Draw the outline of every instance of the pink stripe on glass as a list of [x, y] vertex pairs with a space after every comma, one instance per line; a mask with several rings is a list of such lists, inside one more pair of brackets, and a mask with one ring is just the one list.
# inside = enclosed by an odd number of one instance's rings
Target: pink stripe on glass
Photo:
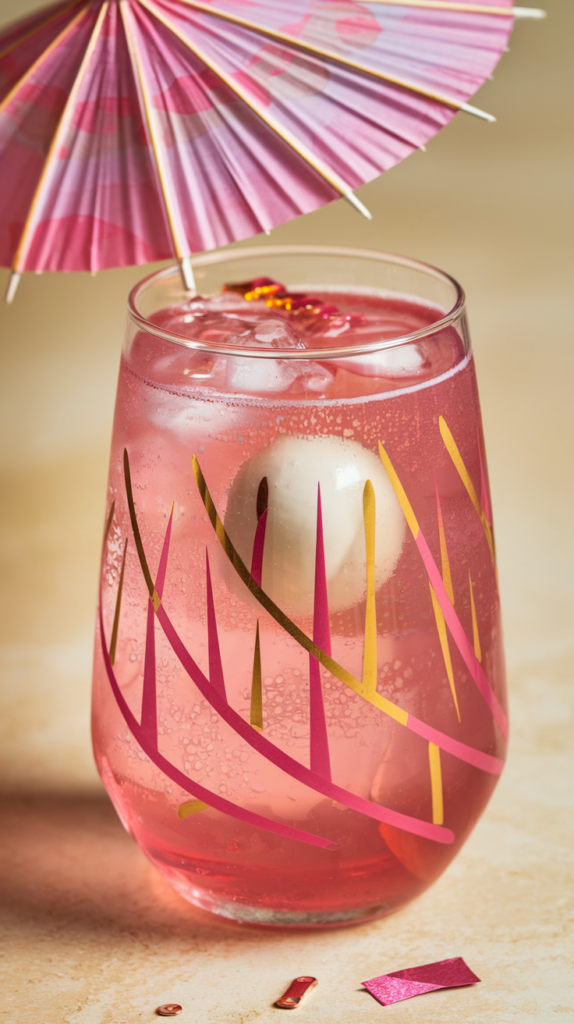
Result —
[[207, 607], [208, 645], [209, 669], [210, 680], [211, 684], [223, 698], [227, 700], [218, 633], [208, 552], [206, 547], [206, 573]]
[[251, 569], [251, 575], [260, 587], [262, 586], [262, 571], [266, 528], [268, 512], [267, 507], [263, 512], [258, 520], [253, 547]]
[[452, 636], [467, 667], [479, 690], [505, 737], [508, 733], [508, 721], [505, 713], [492, 689], [483, 669], [478, 660], [447, 594], [443, 580], [420, 528], [415, 540], [445, 619]]
[[[321, 676], [321, 666], [317, 659], [309, 654], [310, 674], [310, 768], [331, 781], [331, 769]], [[327, 654], [331, 656], [331, 642], [325, 562], [320, 486], [318, 484], [316, 552], [313, 629], [313, 642]]]

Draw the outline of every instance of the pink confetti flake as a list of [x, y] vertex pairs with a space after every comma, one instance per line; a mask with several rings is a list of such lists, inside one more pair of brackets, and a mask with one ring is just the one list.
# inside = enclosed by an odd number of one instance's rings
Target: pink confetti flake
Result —
[[458, 957], [394, 972], [371, 979], [362, 983], [373, 996], [383, 1005], [389, 1005], [422, 994], [439, 989], [464, 986], [480, 982], [479, 978], [472, 972], [461, 957]]

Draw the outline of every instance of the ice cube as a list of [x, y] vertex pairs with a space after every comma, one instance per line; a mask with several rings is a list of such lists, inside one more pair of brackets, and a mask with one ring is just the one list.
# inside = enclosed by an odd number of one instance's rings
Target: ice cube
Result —
[[361, 355], [354, 356], [334, 361], [334, 364], [356, 375], [392, 378], [416, 376], [424, 366], [428, 364], [426, 355], [419, 344], [412, 343]]
[[229, 338], [230, 345], [252, 348], [291, 349], [298, 348], [306, 348], [299, 334], [294, 330], [285, 318], [273, 316], [263, 316], [250, 324], [243, 323], [242, 328]]
[[292, 349], [306, 347], [299, 333], [293, 329], [287, 318], [279, 315], [269, 315], [269, 310], [263, 302], [247, 303], [232, 292], [206, 299], [198, 297], [183, 305], [160, 311], [153, 318], [161, 327], [189, 338], [218, 346], [227, 345], [248, 348]]
[[185, 319], [186, 323], [186, 335], [188, 332], [190, 338], [209, 344], [217, 345], [238, 344], [233, 339], [249, 332], [252, 328], [251, 323], [232, 313], [212, 313], [188, 314]]
[[[195, 315], [201, 314], [234, 312], [240, 315], [249, 308], [243, 296], [228, 291], [206, 296], [197, 296], [179, 308], [190, 314]], [[264, 307], [264, 303], [262, 302], [257, 304]]]
[[316, 362], [305, 362], [300, 382], [303, 389], [318, 395], [326, 393], [334, 379], [334, 375], [326, 365]]
[[[229, 357], [227, 363], [227, 384], [231, 389], [245, 393], [286, 392], [296, 379], [307, 372], [306, 360], [287, 360], [263, 358]], [[298, 333], [292, 329], [289, 323], [281, 317], [263, 316], [237, 333], [229, 339], [229, 344], [238, 347], [282, 350], [306, 348]]]
[[243, 359], [235, 357], [227, 359], [227, 384], [231, 389], [246, 394], [257, 393], [282, 392], [291, 395], [295, 392], [309, 392], [313, 395], [324, 394], [332, 383], [334, 376], [323, 364], [308, 360], [260, 359], [255, 358]]
[[231, 357], [227, 357], [226, 376], [227, 386], [232, 390], [243, 394], [283, 392], [287, 390], [298, 376], [300, 371], [296, 361], [290, 363], [286, 360]]

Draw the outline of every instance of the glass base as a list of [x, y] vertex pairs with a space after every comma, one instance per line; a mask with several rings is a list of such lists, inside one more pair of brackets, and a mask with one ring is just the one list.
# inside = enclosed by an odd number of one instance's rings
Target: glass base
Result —
[[289, 928], [325, 928], [344, 927], [376, 919], [392, 913], [396, 908], [388, 904], [326, 912], [300, 911], [250, 905], [245, 903], [220, 900], [211, 893], [184, 883], [168, 874], [169, 881], [186, 900], [201, 909], [234, 922], [266, 927]]

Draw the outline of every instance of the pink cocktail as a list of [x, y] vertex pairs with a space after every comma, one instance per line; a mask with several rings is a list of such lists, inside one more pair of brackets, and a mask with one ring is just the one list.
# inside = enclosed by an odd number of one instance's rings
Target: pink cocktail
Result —
[[279, 925], [326, 925], [382, 916], [421, 893], [447, 866], [478, 820], [502, 770], [507, 728], [501, 631], [490, 503], [476, 382], [460, 289], [446, 275], [413, 261], [362, 251], [287, 247], [205, 256], [195, 262], [199, 297], [182, 295], [175, 269], [156, 274], [131, 294], [129, 335], [121, 363], [111, 461], [94, 676], [93, 735], [98, 769], [120, 816], [143, 850], [188, 900], [232, 919]]

